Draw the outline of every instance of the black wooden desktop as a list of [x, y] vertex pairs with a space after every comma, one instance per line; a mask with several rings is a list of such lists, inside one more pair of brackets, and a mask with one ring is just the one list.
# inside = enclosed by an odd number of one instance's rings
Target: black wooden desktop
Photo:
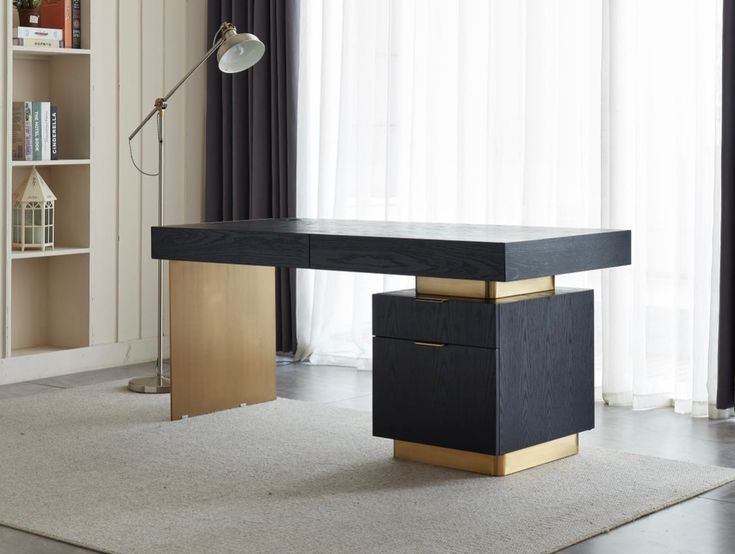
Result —
[[171, 309], [172, 419], [275, 399], [274, 267], [290, 267], [417, 276], [415, 289], [379, 294], [373, 296], [373, 433], [393, 440], [397, 457], [501, 476], [578, 452], [577, 433], [594, 427], [594, 389], [593, 291], [555, 288], [554, 275], [630, 264], [630, 231], [303, 219], [270, 219], [160, 227], [152, 229], [152, 257], [171, 260]]

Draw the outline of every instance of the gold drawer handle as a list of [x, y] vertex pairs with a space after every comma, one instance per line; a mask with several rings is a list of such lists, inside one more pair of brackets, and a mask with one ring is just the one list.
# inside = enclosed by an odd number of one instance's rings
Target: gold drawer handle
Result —
[[438, 303], [442, 303], [447, 302], [447, 298], [443, 298], [437, 297], [438, 298], [426, 297], [416, 297], [415, 300], [421, 302]]
[[429, 342], [415, 341], [414, 344], [418, 346], [433, 347], [440, 348], [446, 346], [446, 344], [444, 343], [435, 343]]

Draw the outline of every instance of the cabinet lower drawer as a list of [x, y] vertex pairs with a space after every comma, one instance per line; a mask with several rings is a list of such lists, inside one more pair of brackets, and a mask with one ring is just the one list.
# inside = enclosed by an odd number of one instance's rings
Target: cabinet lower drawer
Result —
[[497, 349], [451, 345], [437, 346], [421, 345], [409, 340], [375, 337], [373, 341], [373, 431], [376, 436], [477, 452], [491, 453], [495, 452], [496, 414], [496, 379]]

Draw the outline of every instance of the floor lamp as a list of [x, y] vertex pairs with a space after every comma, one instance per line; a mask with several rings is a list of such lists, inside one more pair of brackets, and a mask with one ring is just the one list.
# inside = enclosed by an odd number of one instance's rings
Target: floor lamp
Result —
[[[158, 177], [159, 206], [158, 221], [159, 226], [163, 225], [164, 202], [164, 116], [168, 101], [184, 82], [216, 51], [219, 69], [225, 73], [235, 73], [243, 71], [251, 67], [260, 60], [265, 50], [263, 43], [254, 35], [247, 33], [238, 34], [234, 25], [229, 22], [223, 22], [214, 37], [212, 47], [204, 56], [166, 95], [155, 100], [154, 107], [128, 137], [131, 160], [138, 171], [145, 175]], [[163, 271], [162, 260], [158, 260], [158, 282], [157, 357], [155, 375], [130, 379], [128, 386], [129, 390], [142, 393], [170, 393], [170, 378], [164, 375], [163, 356]], [[132, 140], [155, 114], [157, 118], [158, 146], [158, 173], [146, 173], [135, 162], [132, 151]]]

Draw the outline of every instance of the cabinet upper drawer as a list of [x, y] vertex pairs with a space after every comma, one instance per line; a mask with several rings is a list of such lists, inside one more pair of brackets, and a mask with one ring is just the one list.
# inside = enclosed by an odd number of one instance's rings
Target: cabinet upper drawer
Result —
[[497, 347], [496, 319], [496, 305], [481, 300], [458, 298], [436, 298], [417, 296], [413, 289], [383, 293], [373, 295], [373, 335], [382, 337], [491, 348]]

